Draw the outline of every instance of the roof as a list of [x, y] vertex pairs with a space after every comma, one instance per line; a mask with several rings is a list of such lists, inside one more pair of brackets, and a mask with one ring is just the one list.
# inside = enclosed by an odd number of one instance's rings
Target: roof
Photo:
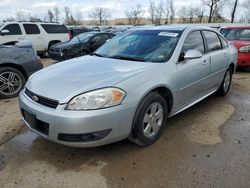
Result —
[[209, 29], [214, 30], [211, 27], [199, 25], [179, 24], [174, 25], [175, 24], [171, 25], [167, 25], [155, 26], [150, 25], [152, 26], [138, 26], [130, 29], [134, 29], [151, 30], [162, 30], [183, 31], [187, 29]]
[[59, 25], [63, 25], [58, 23], [44, 22], [36, 22], [22, 21], [14, 21], [12, 22], [0, 22], [0, 24], [4, 24], [8, 23], [6, 24], [12, 23], [16, 24], [20, 23], [29, 24], [47, 24], [56, 25], [54, 24]]
[[234, 26], [232, 27], [223, 27], [223, 29], [250, 29], [250, 26]]

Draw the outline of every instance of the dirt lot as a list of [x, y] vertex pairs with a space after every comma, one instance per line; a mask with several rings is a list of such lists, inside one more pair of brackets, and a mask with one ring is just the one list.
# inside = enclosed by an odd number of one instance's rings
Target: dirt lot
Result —
[[[124, 187], [241, 187], [250, 187], [250, 80], [250, 73], [238, 73], [233, 78], [233, 88], [227, 98], [212, 96], [168, 121], [168, 125], [159, 141], [155, 144], [147, 148], [141, 148], [125, 140], [121, 142], [102, 147], [87, 149], [78, 149], [65, 147], [48, 141], [38, 136], [26, 128], [20, 118], [17, 99], [5, 100], [0, 100], [0, 187]], [[47, 59], [45, 63], [49, 65], [51, 61]]]

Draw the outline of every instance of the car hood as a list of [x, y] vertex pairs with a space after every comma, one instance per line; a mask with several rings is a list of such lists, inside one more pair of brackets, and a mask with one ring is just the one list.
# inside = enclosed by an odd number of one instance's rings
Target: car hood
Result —
[[229, 41], [229, 42], [234, 45], [237, 49], [240, 49], [241, 47], [250, 45], [250, 41], [242, 41], [236, 40], [233, 40]]
[[66, 103], [73, 97], [82, 93], [100, 88], [102, 88], [116, 85], [118, 83], [125, 80], [130, 77], [152, 68], [157, 65], [153, 63], [136, 62], [132, 61], [128, 61], [106, 58], [102, 58], [94, 56], [85, 56], [83, 57], [77, 58], [53, 65], [42, 70], [38, 72], [31, 76], [26, 85], [26, 88], [38, 95], [42, 96], [59, 101], [59, 103]]
[[68, 42], [63, 42], [53, 45], [53, 48], [62, 49], [64, 49], [69, 48], [78, 44], [79, 44], [79, 42], [67, 41]]

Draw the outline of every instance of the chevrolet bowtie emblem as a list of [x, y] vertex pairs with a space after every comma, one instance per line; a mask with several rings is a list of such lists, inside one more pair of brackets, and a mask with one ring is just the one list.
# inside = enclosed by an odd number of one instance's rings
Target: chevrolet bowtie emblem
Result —
[[34, 95], [33, 97], [32, 95], [32, 100], [36, 102], [38, 102], [39, 98], [38, 97]]

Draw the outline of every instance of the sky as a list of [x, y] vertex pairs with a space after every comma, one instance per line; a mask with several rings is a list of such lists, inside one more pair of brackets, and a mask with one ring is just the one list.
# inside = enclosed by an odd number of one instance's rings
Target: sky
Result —
[[[61, 12], [60, 16], [62, 21], [64, 16], [63, 11], [63, 7], [67, 6], [74, 12], [81, 12], [83, 19], [89, 19], [89, 13], [94, 7], [101, 6], [110, 9], [112, 13], [112, 18], [124, 18], [125, 16], [124, 11], [132, 6], [134, 6], [137, 4], [142, 4], [146, 12], [148, 9], [149, 0], [0, 0], [0, 20], [3, 20], [9, 17], [15, 17], [17, 11], [21, 11], [27, 14], [33, 15], [38, 17], [42, 19], [47, 15], [47, 10], [52, 8], [58, 6]], [[200, 0], [174, 0], [175, 10], [184, 5], [201, 6]], [[238, 10], [237, 17], [239, 18], [241, 14], [245, 11], [243, 6], [240, 5]], [[223, 15], [227, 17], [229, 14], [229, 10], [226, 5], [224, 8]], [[148, 14], [145, 14], [145, 18], [149, 16]], [[161, 0], [155, 0], [155, 2], [159, 2]], [[163, 0], [161, 1], [167, 1]], [[239, 0], [242, 1], [244, 0]]]

